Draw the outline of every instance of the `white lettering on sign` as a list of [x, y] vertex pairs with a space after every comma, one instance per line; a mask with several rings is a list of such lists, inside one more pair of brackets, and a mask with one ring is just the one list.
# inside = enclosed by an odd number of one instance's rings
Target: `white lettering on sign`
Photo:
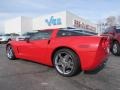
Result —
[[88, 29], [86, 30], [91, 30], [95, 31], [96, 29], [96, 27], [94, 27], [90, 25], [89, 25], [77, 20], [74, 20], [74, 27], [79, 28]]

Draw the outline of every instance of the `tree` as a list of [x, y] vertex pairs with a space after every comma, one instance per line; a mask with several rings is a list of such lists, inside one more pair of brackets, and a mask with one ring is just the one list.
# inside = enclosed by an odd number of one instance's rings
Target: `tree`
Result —
[[116, 21], [116, 17], [114, 16], [108, 16], [110, 17], [106, 18], [106, 22], [108, 26], [114, 26], [118, 23]]
[[119, 15], [117, 19], [118, 25], [120, 25], [120, 17]]

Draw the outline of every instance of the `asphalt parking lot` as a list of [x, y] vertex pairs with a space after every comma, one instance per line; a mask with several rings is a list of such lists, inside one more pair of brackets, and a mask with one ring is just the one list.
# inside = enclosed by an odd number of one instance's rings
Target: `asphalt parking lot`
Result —
[[112, 55], [110, 57], [105, 67], [97, 72], [81, 73], [76, 76], [72, 77], [63, 77], [58, 74], [55, 70], [56, 69], [46, 66], [36, 63], [23, 60], [20, 59], [12, 61], [8, 60], [5, 54], [5, 45], [0, 45], [0, 90], [120, 90], [120, 57], [116, 57]]

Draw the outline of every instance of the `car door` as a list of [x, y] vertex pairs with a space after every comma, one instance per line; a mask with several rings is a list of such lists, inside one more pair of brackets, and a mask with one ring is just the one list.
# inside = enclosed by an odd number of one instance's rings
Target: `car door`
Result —
[[46, 30], [44, 31], [39, 31], [39, 32], [34, 34], [34, 35], [30, 37], [30, 39], [23, 43], [19, 48], [19, 52], [21, 53], [22, 57], [26, 58], [26, 59], [42, 63], [47, 63], [46, 59], [47, 61], [47, 54], [49, 54], [49, 48], [50, 50], [49, 42], [52, 32], [52, 30]]

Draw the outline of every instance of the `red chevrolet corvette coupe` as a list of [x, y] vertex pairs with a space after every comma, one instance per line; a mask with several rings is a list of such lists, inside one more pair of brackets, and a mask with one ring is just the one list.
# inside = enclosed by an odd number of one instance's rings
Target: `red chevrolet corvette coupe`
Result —
[[84, 71], [93, 70], [100, 66], [102, 64], [108, 59], [109, 49], [109, 39], [106, 37], [93, 35], [86, 33], [79, 32], [79, 30], [62, 30], [55, 29], [51, 30], [43, 30], [36, 33], [31, 36], [32, 37], [27, 38], [23, 41], [11, 41], [7, 44], [6, 49], [8, 59], [13, 60], [14, 60], [17, 58], [26, 59], [24, 60], [29, 60], [43, 64], [51, 66], [54, 66], [58, 72], [60, 74], [64, 76], [72, 76], [76, 74], [80, 71], [82, 70]]

